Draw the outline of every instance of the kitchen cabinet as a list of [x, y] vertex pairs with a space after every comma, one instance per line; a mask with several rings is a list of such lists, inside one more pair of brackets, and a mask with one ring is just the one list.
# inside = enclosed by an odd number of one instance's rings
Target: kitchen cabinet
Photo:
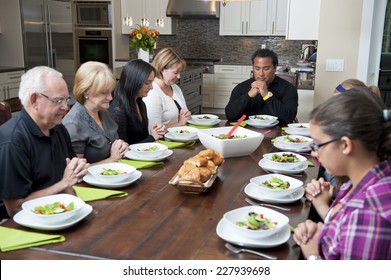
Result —
[[[130, 30], [138, 25], [137, 24], [141, 25], [142, 19], [147, 19], [149, 22], [149, 28], [153, 28], [160, 32], [163, 35], [171, 35], [175, 34], [176, 30], [176, 18], [166, 17], [166, 9], [168, 4], [168, 0], [121, 0], [121, 7], [122, 29], [122, 34], [129, 34]], [[125, 19], [131, 17], [132, 21], [132, 26], [125, 25]]]
[[314, 90], [305, 90], [299, 89], [298, 92], [298, 101], [299, 105], [298, 108], [297, 119], [301, 122], [308, 122], [309, 120], [309, 115], [313, 108], [314, 104]]
[[213, 100], [214, 104], [213, 108], [225, 108], [230, 98], [233, 88], [238, 84], [250, 78], [252, 69], [252, 66], [232, 65], [215, 65], [214, 83]]
[[181, 89], [185, 99], [188, 110], [193, 114], [200, 114], [202, 107], [202, 98], [201, 94], [202, 84], [202, 68], [195, 68], [186, 70], [181, 73], [181, 77], [177, 83]]
[[12, 72], [8, 72], [0, 73], [0, 100], [4, 100], [15, 97], [18, 97], [19, 86], [21, 78], [22, 74], [23, 75], [24, 71], [10, 71]]
[[214, 106], [214, 99], [213, 101], [214, 95], [214, 74], [205, 73], [203, 74], [202, 83], [202, 107], [205, 108], [205, 107], [209, 108], [213, 108]]
[[264, 36], [268, 35], [281, 36], [285, 35], [287, 7], [288, 0], [255, 0], [257, 1], [243, 2], [226, 2], [226, 5], [221, 4], [220, 9], [220, 35], [254, 36]]
[[286, 40], [318, 40], [319, 19], [320, 15], [320, 4], [321, 0], [289, 0], [288, 5], [288, 11], [287, 13], [288, 17], [286, 29]]

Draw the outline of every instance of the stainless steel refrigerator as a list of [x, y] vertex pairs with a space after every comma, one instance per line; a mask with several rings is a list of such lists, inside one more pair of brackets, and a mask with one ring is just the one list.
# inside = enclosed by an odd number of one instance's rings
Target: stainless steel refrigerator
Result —
[[69, 92], [72, 92], [74, 76], [75, 72], [72, 28], [71, 0], [20, 0], [23, 29], [23, 39], [25, 59], [25, 66], [30, 69], [36, 66], [45, 65], [56, 69], [64, 75], [64, 78], [67, 82]]

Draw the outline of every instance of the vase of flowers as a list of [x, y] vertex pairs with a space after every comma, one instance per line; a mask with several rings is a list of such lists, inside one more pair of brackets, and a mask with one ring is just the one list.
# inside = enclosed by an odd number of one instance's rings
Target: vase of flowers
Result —
[[144, 61], [149, 62], [149, 52], [151, 52], [156, 46], [160, 33], [155, 29], [149, 29], [145, 26], [142, 26], [138, 25], [138, 28], [135, 28], [130, 31], [130, 35], [132, 38], [131, 37], [130, 47], [134, 49], [138, 53], [138, 57], [139, 59], [143, 59]]

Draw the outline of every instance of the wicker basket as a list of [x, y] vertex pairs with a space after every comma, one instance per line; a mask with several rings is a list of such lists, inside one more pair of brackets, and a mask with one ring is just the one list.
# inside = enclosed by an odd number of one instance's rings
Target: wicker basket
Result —
[[168, 182], [182, 192], [184, 193], [197, 194], [203, 193], [209, 189], [210, 188], [217, 177], [219, 169], [220, 168], [217, 168], [215, 173], [211, 175], [211, 176], [207, 181], [203, 183], [199, 181], [180, 180], [180, 179], [177, 173], [173, 176], [173, 178]]

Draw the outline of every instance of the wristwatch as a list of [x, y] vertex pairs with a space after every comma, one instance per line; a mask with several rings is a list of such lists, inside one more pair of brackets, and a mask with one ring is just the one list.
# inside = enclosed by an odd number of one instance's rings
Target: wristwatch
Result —
[[273, 93], [269, 91], [266, 96], [263, 97], [264, 102], [265, 101], [269, 99], [269, 98], [273, 96]]
[[318, 255], [312, 255], [308, 256], [307, 260], [322, 260], [322, 258]]

